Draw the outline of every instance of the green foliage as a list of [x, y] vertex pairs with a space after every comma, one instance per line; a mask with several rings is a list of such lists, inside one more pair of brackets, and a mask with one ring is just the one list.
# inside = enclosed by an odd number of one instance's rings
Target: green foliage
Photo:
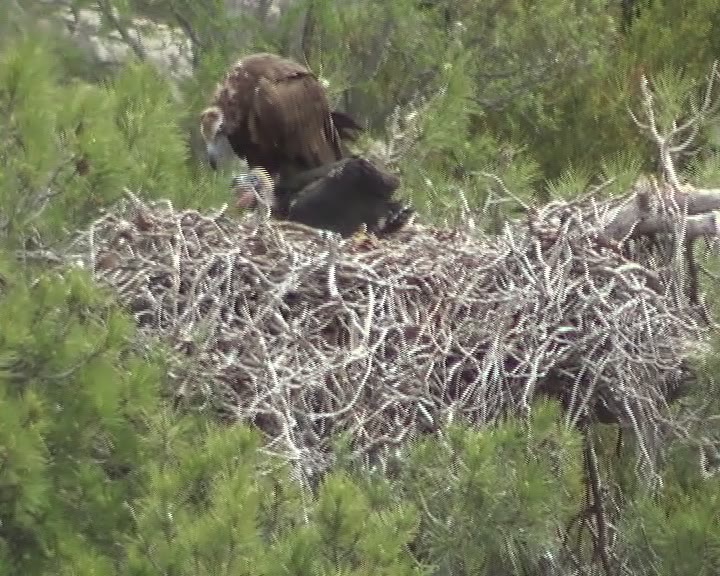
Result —
[[[602, 70], [607, 51], [613, 40], [611, 17], [603, 1], [578, 3], [561, 0], [549, 0], [541, 3], [511, 2], [485, 2], [480, 10], [475, 2], [465, 2], [466, 9], [459, 15], [466, 29], [462, 37], [462, 46], [472, 52], [475, 71], [475, 98], [485, 111], [484, 121], [476, 125], [475, 132], [489, 131], [499, 139], [529, 145], [531, 156], [541, 163], [546, 177], [556, 175], [547, 171], [549, 158], [563, 163], [581, 164], [575, 155], [560, 156], [556, 148], [560, 145], [574, 146], [581, 131], [569, 132], [567, 123], [577, 111], [577, 103], [588, 94], [583, 85], [583, 79]], [[561, 99], [567, 92], [573, 106], [565, 108]], [[569, 141], [562, 137], [573, 134]]]
[[403, 550], [412, 539], [417, 528], [417, 511], [407, 504], [399, 504], [391, 509], [383, 508], [374, 510], [366, 496], [352, 481], [341, 473], [334, 473], [327, 478], [321, 487], [314, 516], [319, 528], [316, 537], [324, 552], [324, 566], [326, 570], [336, 567], [349, 574], [384, 574], [388, 576], [396, 574], [421, 574], [416, 570], [412, 569]]
[[[720, 423], [717, 418], [720, 402], [717, 376], [720, 365], [720, 342], [716, 334], [710, 343], [712, 353], [705, 352], [692, 361], [699, 377], [690, 396], [682, 400], [685, 410], [695, 415], [697, 419], [688, 419], [687, 442], [676, 442], [670, 447], [662, 470], [663, 486], [657, 493], [651, 494], [641, 488], [630, 486], [631, 471], [627, 466], [621, 473], [626, 479], [623, 483], [624, 501], [623, 514], [617, 527], [619, 536], [618, 554], [627, 560], [627, 568], [639, 576], [679, 576], [687, 574], [706, 576], [717, 574], [720, 570], [720, 467], [717, 457], [720, 446]], [[702, 462], [700, 454], [705, 451], [715, 459]], [[694, 438], [702, 439], [701, 446], [696, 442]]]
[[650, 4], [646, 0], [637, 2], [640, 6], [639, 16], [633, 21], [630, 31], [623, 42], [625, 54], [646, 67], [651, 76], [662, 68], [669, 66], [683, 70], [696, 78], [702, 78], [707, 72], [707, 66], [720, 52], [720, 20], [717, 9], [717, 3], [713, 0], [691, 0], [679, 3], [668, 0], [653, 0]]
[[0, 238], [12, 242], [22, 242], [35, 228], [48, 243], [96, 217], [99, 209], [118, 200], [126, 188], [141, 196], [169, 198], [181, 206], [200, 206], [215, 203], [226, 194], [226, 187], [207, 175], [194, 176], [187, 162], [188, 147], [181, 125], [184, 115], [181, 108], [173, 99], [170, 84], [147, 64], [131, 63], [115, 77], [100, 85], [62, 78], [63, 67], [54, 52], [56, 44], [37, 35], [28, 35], [0, 54], [0, 159], [4, 167], [0, 175], [0, 202], [4, 208], [0, 220]]
[[373, 506], [354, 482], [341, 474], [331, 475], [323, 483], [315, 500], [307, 502], [296, 484], [288, 482], [289, 470], [283, 466], [270, 466], [267, 458], [260, 457], [258, 436], [241, 427], [227, 429], [199, 423], [162, 421], [158, 419], [155, 426], [154, 451], [157, 458], [147, 467], [148, 493], [131, 506], [136, 527], [127, 545], [127, 569], [129, 574], [245, 574], [252, 575], [341, 573], [361, 575], [382, 574], [417, 574], [404, 547], [412, 539], [417, 523], [414, 510], [407, 506], [386, 510]]
[[64, 278], [45, 273], [30, 284], [20, 268], [4, 265], [9, 284], [0, 300], [0, 408], [3, 424], [0, 428], [0, 564], [8, 574], [34, 574], [53, 564], [58, 555], [72, 563], [74, 558], [86, 555], [109, 570], [111, 556], [101, 561], [95, 557], [102, 550], [110, 551], [117, 534], [129, 526], [129, 516], [123, 504], [138, 487], [135, 471], [147, 455], [139, 439], [145, 412], [151, 412], [156, 402], [160, 371], [133, 353], [127, 345], [133, 330], [130, 322], [108, 299], [91, 287], [81, 272], [71, 272]]
[[[556, 176], [569, 164], [596, 169], [598, 164], [620, 154], [634, 153], [641, 163], [641, 169], [655, 171], [657, 154], [654, 144], [641, 134], [626, 111], [630, 105], [637, 113], [641, 101], [640, 86], [641, 75], [645, 73], [653, 87], [661, 92], [656, 105], [666, 127], [672, 119], [686, 118], [691, 111], [687, 98], [698, 98], [704, 90], [703, 82], [718, 51], [718, 30], [717, 3], [713, 0], [697, 0], [679, 3], [668, 0], [658, 0], [651, 2], [635, 1], [641, 11], [627, 33], [621, 36], [608, 36], [600, 49], [602, 54], [594, 67], [580, 69], [571, 83], [555, 84], [547, 98], [552, 98], [554, 126], [542, 129], [542, 137], [533, 148], [546, 176]], [[707, 142], [704, 125], [697, 145]]]
[[578, 436], [564, 429], [556, 404], [538, 405], [528, 426], [512, 420], [491, 431], [448, 429], [446, 443], [431, 441], [420, 442], [409, 458], [403, 481], [409, 497], [421, 503], [425, 515], [418, 546], [444, 573], [476, 575], [528, 573], [544, 553], [555, 554], [558, 546], [556, 528], [566, 523], [575, 511], [582, 492], [582, 461]]
[[[152, 440], [156, 457], [146, 468], [148, 490], [145, 496], [131, 506], [136, 527], [128, 546], [127, 569], [130, 574], [172, 573], [177, 574], [252, 574], [254, 566], [263, 559], [262, 534], [257, 523], [268, 519], [262, 517], [262, 510], [275, 496], [272, 477], [258, 478], [257, 439], [243, 428], [220, 430], [204, 427], [188, 421], [178, 422], [157, 419], [155, 423], [156, 436]], [[274, 520], [284, 521], [278, 508]]]
[[665, 489], [655, 498], [646, 495], [640, 496], [629, 503], [623, 522], [619, 528], [622, 535], [622, 547], [633, 575], [682, 576], [689, 574], [711, 576], [720, 573], [720, 476], [716, 475], [707, 479], [700, 478], [696, 450], [676, 450], [667, 472]]
[[[617, 14], [602, 1], [362, 1], [300, 0], [273, 24], [263, 15], [227, 15], [224, 1], [124, 0], [100, 5], [116, 9], [121, 26], [140, 13], [185, 29], [194, 45], [194, 76], [175, 87], [148, 64], [133, 61], [112, 76], [87, 65], [91, 59], [45, 20], [47, 3], [0, 1], [0, 65], [0, 239], [13, 249], [38, 236], [46, 243], [60, 242], [129, 189], [145, 197], [167, 197], [179, 206], [215, 206], [227, 201], [225, 174], [212, 175], [192, 156], [189, 144], [197, 135], [197, 116], [224, 70], [239, 55], [260, 50], [281, 52], [306, 62], [328, 82], [333, 103], [368, 125], [371, 139], [388, 139], [387, 119], [397, 109], [418, 132], [400, 164], [404, 191], [427, 218], [454, 218], [462, 197], [486, 229], [497, 231], [521, 201], [572, 197], [603, 179], [615, 178], [602, 194], [624, 193], [640, 172], [656, 169], [653, 144], [634, 127], [626, 108], [640, 109], [639, 77], [646, 72], [656, 92], [660, 127], [686, 115], [702, 95], [704, 78], [719, 48], [716, 0], [640, 2], [641, 12], [626, 34], [617, 34]], [[354, 574], [540, 574], [539, 557], [562, 558], [558, 532], [585, 508], [579, 437], [563, 428], [556, 406], [537, 406], [529, 423], [509, 421], [491, 430], [447, 429], [441, 437], [421, 440], [393, 463], [392, 479], [342, 464], [320, 481], [316, 494], [299, 489], [290, 467], [266, 455], [260, 438], [246, 428], [222, 426], [175, 414], [162, 402], [164, 359], [139, 356], [131, 323], [82, 273], [23, 269], [5, 259], [0, 268], [0, 574]], [[665, 490], [653, 500], [633, 480], [630, 449], [613, 461], [614, 427], [599, 432], [603, 470], [624, 506], [617, 514], [619, 553], [637, 575], [717, 574], [720, 568], [718, 479], [696, 474], [697, 446], [677, 445], [664, 469]], [[700, 129], [701, 150], [680, 164], [695, 183], [716, 186], [720, 175], [720, 123], [709, 116]], [[109, 35], [117, 25], [106, 10], [103, 23]], [[709, 444], [718, 434], [708, 423], [703, 431]], [[89, 8], [96, 3], [78, 0], [72, 8]]]
[[56, 141], [50, 136], [56, 129], [55, 107], [53, 103], [58, 99], [56, 71], [53, 61], [47, 57], [48, 49], [42, 44], [26, 40], [0, 55], [0, 159], [3, 168], [0, 183], [0, 203], [3, 207], [3, 218], [0, 222], [0, 231], [22, 229], [32, 217], [45, 196], [49, 182], [63, 163], [59, 161]]
[[[169, 189], [176, 192], [170, 196], [184, 204], [187, 198], [178, 197], [178, 192], [186, 190], [185, 180], [188, 174], [186, 164], [186, 146], [177, 123], [177, 111], [173, 105], [168, 83], [164, 81], [150, 68], [144, 65], [130, 65], [106, 88], [107, 96], [106, 100], [112, 107], [102, 119], [113, 121], [116, 127], [116, 142], [102, 148], [109, 152], [124, 147], [128, 153], [116, 155], [125, 165], [113, 166], [119, 174], [125, 174], [125, 185], [155, 197], [166, 196]], [[97, 129], [88, 125], [88, 133], [113, 133], [109, 126]]]

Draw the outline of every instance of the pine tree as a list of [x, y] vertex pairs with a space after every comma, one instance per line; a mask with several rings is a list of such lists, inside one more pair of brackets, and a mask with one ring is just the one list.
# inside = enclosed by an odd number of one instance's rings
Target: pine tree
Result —
[[64, 278], [50, 272], [36, 275], [4, 260], [1, 272], [5, 283], [0, 300], [0, 407], [3, 423], [0, 427], [0, 451], [3, 459], [0, 469], [0, 564], [6, 574], [41, 574], [52, 565], [76, 564], [103, 574], [111, 571], [116, 539], [129, 525], [130, 517], [124, 505], [138, 487], [137, 471], [148, 455], [140, 440], [146, 414], [155, 410], [160, 379], [159, 365], [147, 362], [130, 348], [133, 326], [107, 295], [95, 290], [82, 272], [69, 272]]
[[[650, 2], [622, 35], [615, 33], [616, 15], [598, 1], [585, 6], [563, 0], [540, 4], [447, 2], [349, 2], [341, 12], [332, 1], [316, 0], [287, 13], [275, 28], [242, 36], [233, 28], [239, 21], [224, 18], [221, 3], [142, 3], [142, 14], [155, 13], [197, 31], [196, 77], [183, 86], [180, 103], [168, 82], [146, 63], [132, 61], [116, 75], [97, 70], [84, 74], [62, 37], [29, 32], [27, 16], [0, 21], [0, 236], [4, 247], [0, 270], [0, 574], [375, 574], [546, 574], [544, 561], [570, 571], [561, 536], [586, 508], [579, 434], [566, 430], [556, 406], [535, 406], [530, 423], [511, 420], [487, 430], [452, 428], [404, 447], [388, 477], [342, 461], [320, 479], [314, 491], [301, 488], [296, 467], [271, 457], [258, 434], [247, 427], [218, 425], [204, 416], [175, 414], [164, 401], [167, 349], [142, 347], [130, 318], [81, 271], [15, 263], [15, 249], [60, 243], [120, 197], [125, 187], [144, 196], [169, 198], [179, 206], [216, 206], [226, 200], [227, 182], [193, 163], [186, 143], [205, 97], [227, 65], [242, 51], [306, 49], [310, 65], [329, 81], [334, 102], [367, 119], [374, 137], [382, 135], [390, 113], [399, 107], [408, 146], [396, 164], [419, 209], [438, 219], [458, 212], [460, 184], [471, 211], [502, 192], [488, 173], [496, 173], [520, 198], [532, 199], [536, 184], [551, 175], [550, 195], [571, 198], [598, 174], [620, 177], [609, 193], [624, 191], [639, 171], [653, 164], [652, 152], [627, 117], [625, 106], [634, 101], [635, 72], [647, 71], [660, 96], [664, 124], [683, 112], [697, 93], [717, 43], [713, 2]], [[720, 569], [718, 475], [696, 468], [697, 446], [677, 445], [664, 470], [665, 489], [651, 498], [632, 480], [632, 448], [614, 460], [614, 427], [596, 429], [606, 479], [618, 496], [616, 556], [635, 574], [716, 574]], [[720, 175], [715, 128], [711, 117], [703, 130], [703, 149], [686, 164], [688, 175], [714, 185]], [[585, 543], [575, 558], [591, 571], [598, 563]], [[497, 228], [510, 211], [502, 207], [482, 223]], [[141, 3], [120, 5], [127, 20]], [[704, 430], [709, 446], [717, 434], [708, 421]]]

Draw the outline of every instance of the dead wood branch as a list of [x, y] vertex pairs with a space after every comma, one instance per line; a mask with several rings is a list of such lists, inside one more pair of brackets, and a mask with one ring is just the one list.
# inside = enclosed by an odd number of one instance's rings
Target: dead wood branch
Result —
[[677, 189], [681, 188], [680, 180], [675, 165], [675, 158], [680, 154], [686, 153], [695, 140], [704, 119], [717, 110], [720, 105], [720, 100], [713, 100], [713, 88], [720, 77], [717, 60], [712, 65], [700, 107], [692, 105], [692, 115], [679, 125], [677, 120], [673, 120], [667, 133], [662, 131], [657, 120], [657, 114], [654, 103], [654, 96], [650, 88], [648, 79], [644, 74], [641, 78], [641, 91], [643, 96], [642, 107], [646, 120], [642, 121], [630, 110], [631, 115], [635, 124], [649, 135], [655, 143], [658, 149], [660, 161], [665, 173], [665, 177], [670, 184]]
[[[563, 402], [570, 427], [595, 419], [619, 423], [638, 437], [646, 470], [652, 471], [668, 423], [667, 404], [687, 378], [687, 360], [703, 343], [708, 327], [701, 312], [675, 284], [682, 285], [683, 268], [672, 260], [662, 275], [653, 268], [646, 246], [618, 246], [612, 231], [625, 204], [614, 202], [555, 203], [539, 209], [493, 238], [464, 231], [412, 226], [376, 244], [359, 243], [288, 222], [272, 222], [256, 232], [251, 216], [238, 222], [224, 216], [174, 210], [168, 201], [149, 203], [132, 195], [78, 236], [68, 254], [69, 262], [82, 261], [98, 280], [114, 288], [145, 334], [162, 337], [191, 362], [192, 369], [177, 367], [176, 389], [186, 397], [213, 398], [230, 417], [253, 423], [268, 435], [268, 449], [285, 455], [308, 471], [329, 466], [330, 440], [340, 430], [350, 433], [359, 458], [384, 464], [387, 452], [415, 434], [436, 431], [453, 418], [487, 425], [510, 413], [526, 413], [537, 394], [551, 395]], [[682, 223], [683, 212], [663, 203], [662, 218]], [[704, 205], [707, 192], [685, 190], [691, 204]]]
[[716, 211], [720, 210], [720, 189], [696, 189], [688, 185], [681, 185], [678, 189], [667, 183], [659, 184], [654, 178], [643, 178], [635, 186], [633, 192], [629, 197], [617, 201], [614, 207], [607, 207], [610, 213], [604, 231], [604, 236], [617, 242], [657, 233], [674, 233], [679, 226], [684, 226], [687, 238], [691, 240], [700, 237], [715, 237], [718, 232]]

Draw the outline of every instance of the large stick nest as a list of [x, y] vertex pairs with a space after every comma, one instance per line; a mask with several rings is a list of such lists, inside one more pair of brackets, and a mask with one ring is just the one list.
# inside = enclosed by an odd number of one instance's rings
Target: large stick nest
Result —
[[685, 378], [688, 353], [704, 336], [708, 326], [680, 288], [681, 267], [670, 265], [663, 274], [626, 257], [602, 236], [621, 204], [558, 203], [545, 207], [493, 238], [461, 230], [452, 231], [415, 226], [381, 242], [346, 240], [289, 222], [273, 222], [257, 227], [251, 217], [235, 220], [224, 215], [175, 210], [168, 201], [146, 202], [131, 195], [79, 236], [71, 251], [103, 283], [113, 287], [144, 333], [163, 338], [186, 360], [174, 374], [177, 397], [212, 399], [225, 415], [255, 424], [268, 436], [267, 448], [315, 471], [330, 464], [330, 439], [339, 432], [347, 432], [358, 455], [383, 464], [388, 452], [415, 434], [436, 431], [451, 420], [483, 425], [510, 414], [526, 413], [539, 393], [561, 399], [569, 426], [593, 419], [619, 423], [636, 433], [649, 463], [662, 424], [667, 422], [666, 407]]

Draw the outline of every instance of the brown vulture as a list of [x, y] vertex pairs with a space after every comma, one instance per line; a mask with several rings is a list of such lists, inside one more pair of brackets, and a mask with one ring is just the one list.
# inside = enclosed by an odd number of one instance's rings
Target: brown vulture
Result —
[[401, 182], [398, 177], [380, 170], [364, 158], [352, 157], [284, 178], [279, 178], [277, 184], [263, 168], [256, 168], [233, 178], [233, 189], [237, 199], [237, 206], [244, 208], [255, 208], [259, 201], [269, 206], [274, 218], [299, 222], [312, 227], [336, 232], [345, 237], [349, 237], [365, 229], [376, 236], [385, 236], [398, 230], [409, 222], [414, 213], [412, 209], [391, 198]]
[[271, 53], [260, 53], [245, 57], [232, 66], [216, 90], [210, 106], [202, 112], [200, 122], [201, 133], [206, 144], [209, 162], [212, 168], [216, 169], [220, 138], [226, 138], [236, 155], [246, 159], [250, 168], [262, 167], [274, 176], [310, 169], [340, 160], [344, 156], [340, 138], [352, 139], [361, 128], [348, 114], [331, 111], [324, 87], [312, 72], [295, 61]]

